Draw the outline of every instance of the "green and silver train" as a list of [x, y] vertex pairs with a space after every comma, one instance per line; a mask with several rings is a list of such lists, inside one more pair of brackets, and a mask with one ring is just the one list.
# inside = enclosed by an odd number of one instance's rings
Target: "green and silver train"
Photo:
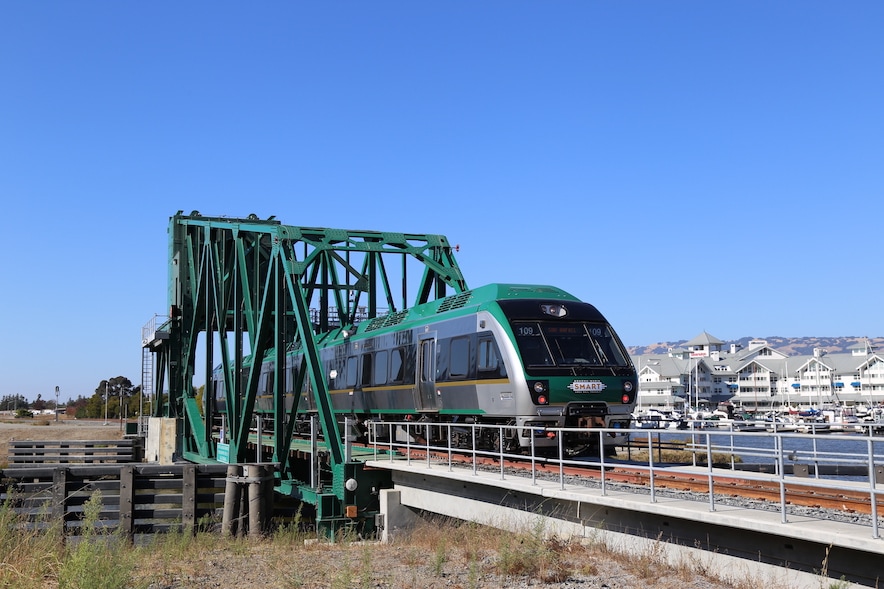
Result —
[[[475, 434], [468, 428], [457, 425], [481, 424], [478, 443], [486, 448], [505, 448], [509, 453], [529, 450], [556, 452], [560, 445], [568, 455], [577, 455], [597, 447], [600, 438], [596, 428], [628, 428], [638, 391], [637, 375], [628, 353], [604, 316], [594, 307], [557, 288], [548, 286], [493, 284], [360, 322], [356, 327], [329, 334], [319, 345], [324, 374], [328, 377], [332, 408], [341, 421], [348, 416], [367, 433], [370, 420], [433, 422], [433, 438], [451, 436], [453, 445], [469, 447]], [[271, 413], [275, 354], [270, 352], [263, 361], [255, 408], [258, 413]], [[296, 348], [285, 356], [286, 411], [295, 403], [294, 385], [303, 361]], [[311, 390], [299, 393], [297, 415], [302, 419], [317, 410]], [[225, 394], [222, 376], [216, 372], [213, 385], [216, 408], [223, 413]], [[580, 428], [561, 439], [547, 428]], [[604, 434], [605, 446], [615, 441], [616, 435]]]

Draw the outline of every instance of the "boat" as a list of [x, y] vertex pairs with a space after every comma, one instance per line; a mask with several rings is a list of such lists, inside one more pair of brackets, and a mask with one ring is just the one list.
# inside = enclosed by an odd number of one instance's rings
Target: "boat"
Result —
[[809, 433], [816, 434], [831, 433], [831, 424], [822, 420], [800, 420], [797, 424], [797, 431], [801, 433]]
[[672, 422], [662, 412], [651, 409], [645, 412], [638, 412], [633, 414], [633, 426], [637, 429], [668, 429]]
[[767, 430], [768, 431], [776, 433], [785, 433], [798, 431], [798, 423], [793, 419], [789, 417], [785, 417], [778, 415], [772, 415], [765, 418], [764, 422]]
[[745, 432], [764, 432], [768, 430], [766, 423], [762, 420], [755, 420], [735, 419], [732, 425], [734, 431]]

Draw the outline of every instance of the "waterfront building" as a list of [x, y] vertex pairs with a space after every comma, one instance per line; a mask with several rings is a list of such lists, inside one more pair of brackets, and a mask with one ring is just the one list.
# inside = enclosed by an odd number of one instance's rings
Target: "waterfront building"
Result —
[[643, 408], [683, 409], [708, 407], [714, 410], [719, 404], [728, 403], [748, 411], [764, 411], [790, 408], [797, 409], [838, 405], [859, 405], [876, 406], [884, 402], [884, 353], [876, 352], [867, 341], [845, 353], [828, 353], [823, 349], [815, 348], [813, 354], [791, 356], [770, 346], [765, 340], [751, 340], [745, 348], [724, 342], [704, 331], [682, 347], [670, 349], [666, 354], [650, 354], [634, 355], [633, 359], [639, 374], [639, 406]]

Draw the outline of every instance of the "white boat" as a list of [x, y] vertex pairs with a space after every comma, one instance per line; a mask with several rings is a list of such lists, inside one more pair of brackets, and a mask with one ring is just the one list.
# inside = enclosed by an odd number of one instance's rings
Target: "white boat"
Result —
[[679, 421], [673, 414], [659, 411], [655, 409], [649, 409], [646, 411], [633, 413], [632, 417], [633, 427], [640, 429], [665, 429], [676, 428]]
[[767, 431], [767, 424], [762, 420], [734, 420], [732, 428], [733, 426], [734, 431], [747, 432], [758, 432]]
[[783, 417], [775, 416], [765, 420], [766, 430], [772, 432], [793, 432], [798, 431], [798, 424], [792, 419], [788, 417]]
[[815, 421], [812, 420], [808, 421], [799, 421], [797, 425], [797, 431], [803, 433], [809, 433], [816, 434], [829, 433], [831, 430], [831, 424], [823, 421]]

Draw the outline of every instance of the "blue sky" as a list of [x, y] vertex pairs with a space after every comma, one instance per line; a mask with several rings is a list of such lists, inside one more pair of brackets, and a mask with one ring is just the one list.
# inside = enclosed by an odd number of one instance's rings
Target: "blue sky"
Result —
[[6, 214], [0, 238], [4, 278], [0, 299], [6, 313], [0, 347], [0, 394], [42, 398], [90, 396], [103, 379], [122, 375], [141, 382], [140, 327], [167, 308], [168, 220], [178, 210], [228, 217], [275, 216], [285, 224], [442, 234], [461, 247], [458, 260], [471, 287], [493, 282], [549, 283], [563, 288], [599, 307], [629, 346], [691, 338], [704, 330], [724, 340], [748, 336], [884, 336], [880, 242], [884, 190], [884, 2], [535, 1], [161, 2], [68, 2], [8, 0], [0, 5], [0, 189]]

